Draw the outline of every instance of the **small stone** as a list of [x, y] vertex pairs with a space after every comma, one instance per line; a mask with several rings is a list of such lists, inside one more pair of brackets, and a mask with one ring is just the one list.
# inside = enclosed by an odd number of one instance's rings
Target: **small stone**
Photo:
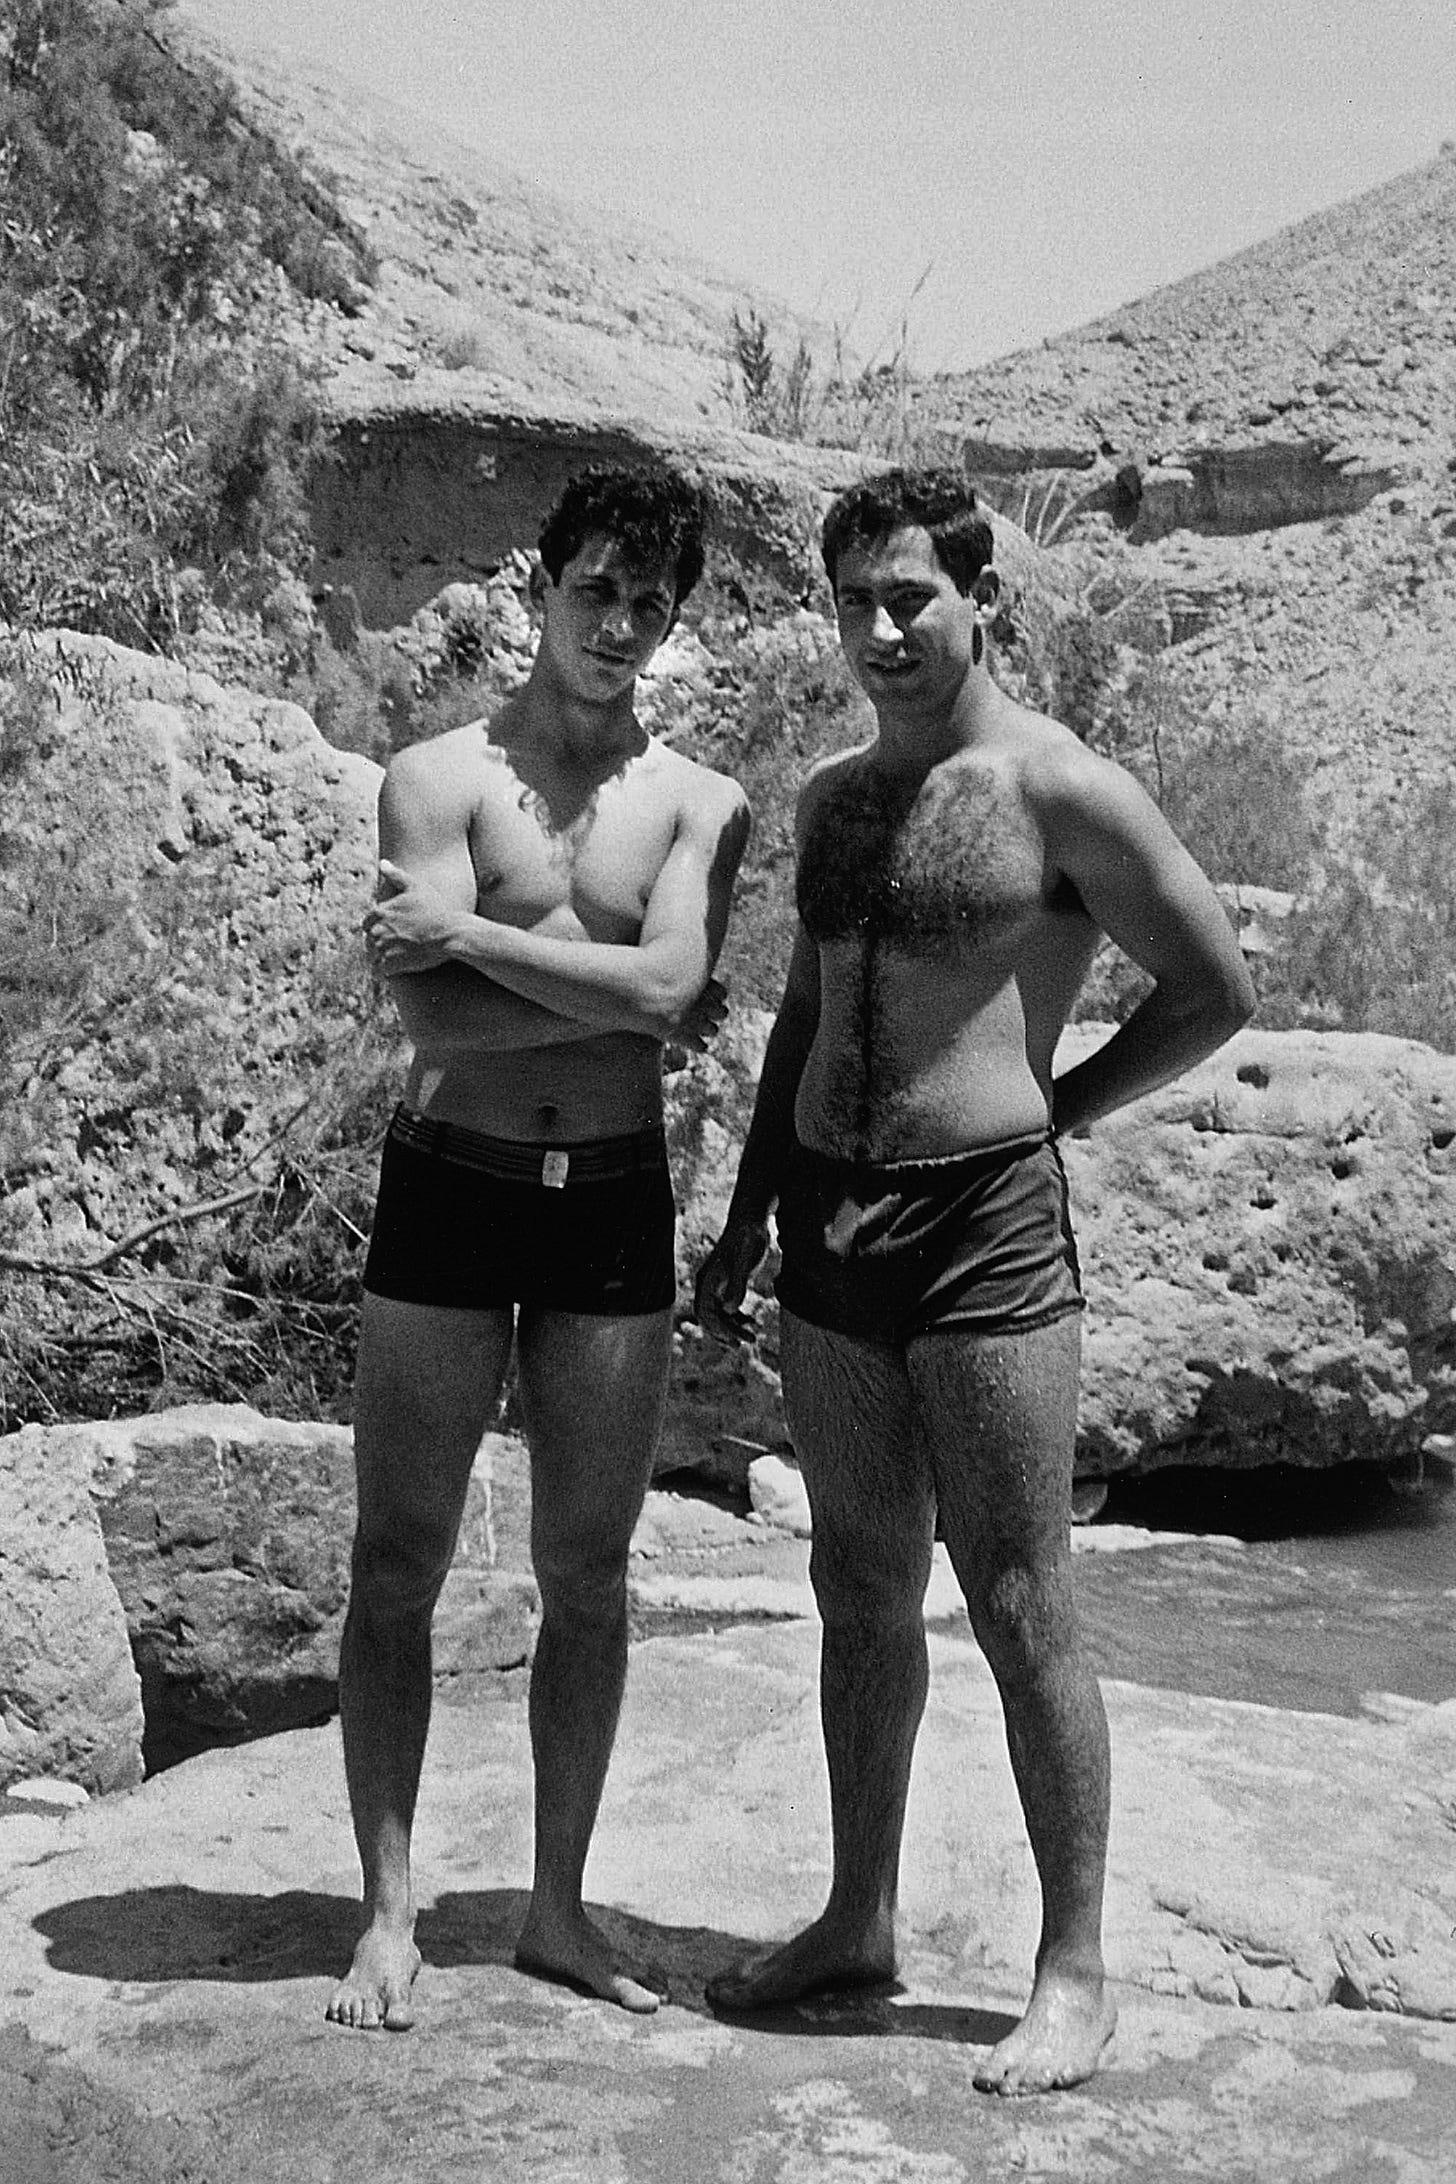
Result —
[[10, 1783], [5, 1792], [5, 1800], [20, 1804], [53, 1808], [57, 1811], [82, 1807], [90, 1802], [89, 1792], [80, 1783], [49, 1777], [36, 1778], [21, 1778]]
[[761, 1522], [801, 1537], [810, 1537], [812, 1528], [807, 1490], [798, 1467], [771, 1453], [756, 1459], [748, 1465], [748, 1487], [751, 1506]]

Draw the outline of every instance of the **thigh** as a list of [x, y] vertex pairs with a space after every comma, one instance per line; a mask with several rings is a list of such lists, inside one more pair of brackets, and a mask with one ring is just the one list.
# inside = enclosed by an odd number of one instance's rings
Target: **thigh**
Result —
[[919, 1336], [908, 1347], [907, 1364], [928, 1451], [943, 1536], [964, 1586], [970, 1573], [1016, 1564], [1047, 1571], [1068, 1560], [1080, 1358], [1080, 1319], [1071, 1313], [1049, 1325], [1018, 1334], [976, 1336], [950, 1329]]
[[865, 1585], [926, 1586], [933, 1540], [934, 1494], [928, 1458], [905, 1358], [898, 1348], [819, 1328], [785, 1309], [781, 1313], [781, 1366], [787, 1425], [811, 1502], [816, 1586], [828, 1579]]
[[478, 1311], [407, 1303], [364, 1293], [354, 1396], [354, 1437], [361, 1530], [377, 1532], [406, 1527], [449, 1528], [453, 1539], [476, 1452], [498, 1403], [513, 1336], [510, 1310]]
[[518, 1388], [531, 1451], [533, 1556], [540, 1576], [544, 1558], [552, 1553], [623, 1561], [644, 1499], [661, 1424], [671, 1353], [671, 1311], [613, 1315], [522, 1308], [518, 1333]]

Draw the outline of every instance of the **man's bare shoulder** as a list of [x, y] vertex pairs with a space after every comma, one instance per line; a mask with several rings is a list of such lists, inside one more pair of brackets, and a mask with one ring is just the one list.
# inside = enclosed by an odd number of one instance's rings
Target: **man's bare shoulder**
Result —
[[748, 814], [748, 800], [741, 784], [731, 775], [712, 768], [654, 739], [650, 748], [655, 769], [677, 798], [682, 814], [724, 821], [737, 813]]
[[481, 772], [494, 754], [488, 736], [489, 720], [481, 718], [411, 744], [394, 753], [386, 766], [386, 781], [406, 790], [417, 788], [445, 789], [454, 784], [479, 784]]
[[872, 739], [841, 751], [833, 752], [815, 761], [804, 778], [799, 790], [798, 801], [801, 816], [806, 809], [812, 809], [836, 783], [850, 776], [864, 764], [874, 746]]
[[1052, 837], [1065, 828], [1138, 829], [1157, 817], [1156, 806], [1131, 773], [1115, 761], [1091, 749], [1071, 729], [1046, 716], [1017, 705], [1011, 738], [1021, 791], [1031, 812]]

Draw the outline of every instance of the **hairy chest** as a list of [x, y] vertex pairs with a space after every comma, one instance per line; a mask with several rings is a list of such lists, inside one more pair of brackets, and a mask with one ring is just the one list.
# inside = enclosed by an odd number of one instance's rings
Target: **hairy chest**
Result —
[[974, 945], [1001, 937], [1044, 906], [1044, 845], [1012, 778], [1000, 767], [975, 760], [935, 772], [912, 798], [872, 767], [859, 767], [835, 779], [818, 802], [806, 834], [798, 867], [797, 898], [800, 916], [811, 937], [820, 943], [854, 937], [910, 946], [955, 940]]

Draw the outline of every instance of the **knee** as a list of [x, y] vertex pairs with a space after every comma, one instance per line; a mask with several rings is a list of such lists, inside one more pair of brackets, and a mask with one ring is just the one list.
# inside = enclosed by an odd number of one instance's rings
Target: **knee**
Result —
[[839, 1535], [828, 1539], [816, 1531], [810, 1557], [810, 1577], [824, 1628], [858, 1633], [882, 1643], [910, 1633], [918, 1637], [923, 1629], [923, 1605], [929, 1574], [929, 1546], [923, 1557], [911, 1554], [894, 1557], [887, 1554], [884, 1539], [856, 1541]]
[[1076, 1651], [1077, 1627], [1070, 1578], [1065, 1572], [1041, 1573], [1019, 1565], [1000, 1569], [979, 1584], [967, 1588], [967, 1604], [973, 1631], [999, 1682], [1027, 1683], [1038, 1679]]
[[431, 1614], [449, 1570], [455, 1544], [453, 1535], [431, 1526], [398, 1522], [377, 1528], [360, 1527], [355, 1538], [351, 1562], [351, 1611], [376, 1621], [400, 1621]]
[[607, 1630], [625, 1616], [628, 1544], [606, 1540], [553, 1537], [533, 1539], [532, 1561], [544, 1618]]

